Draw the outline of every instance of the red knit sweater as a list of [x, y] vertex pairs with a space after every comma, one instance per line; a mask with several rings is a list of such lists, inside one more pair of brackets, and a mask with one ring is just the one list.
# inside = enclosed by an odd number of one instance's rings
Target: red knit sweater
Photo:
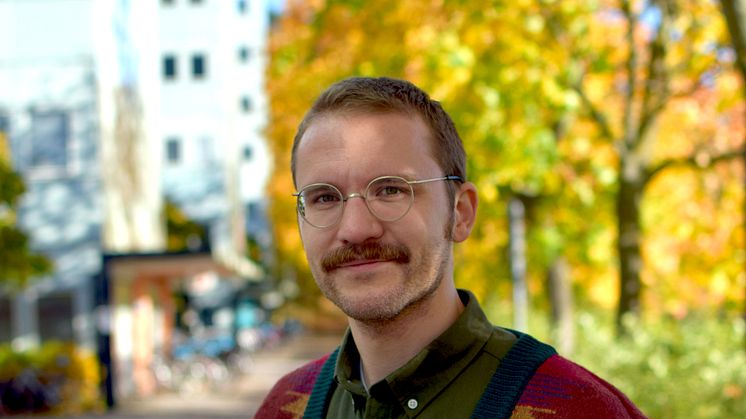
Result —
[[[623, 393], [610, 384], [584, 368], [558, 355], [554, 355], [547, 359], [534, 374], [524, 389], [520, 398], [513, 411], [511, 418], [557, 419], [562, 418], [587, 419], [608, 418], [642, 418], [646, 417]], [[328, 355], [309, 363], [290, 373], [277, 382], [264, 401], [255, 417], [259, 419], [276, 418], [289, 419], [302, 417], [315, 382]]]

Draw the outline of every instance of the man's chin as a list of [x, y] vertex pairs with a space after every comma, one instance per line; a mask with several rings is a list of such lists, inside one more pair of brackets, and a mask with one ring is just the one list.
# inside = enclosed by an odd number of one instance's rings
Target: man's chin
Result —
[[402, 296], [400, 292], [393, 292], [389, 289], [385, 290], [365, 287], [361, 287], [347, 292], [336, 289], [331, 292], [324, 292], [327, 298], [331, 301], [345, 313], [349, 317], [356, 320], [365, 322], [370, 321], [381, 321], [393, 318], [397, 316], [401, 310], [402, 303], [400, 300]]
[[338, 304], [338, 306], [349, 318], [362, 323], [374, 323], [378, 324], [390, 321], [396, 318], [401, 312], [401, 310], [382, 304], [374, 306], [368, 305], [344, 304]]

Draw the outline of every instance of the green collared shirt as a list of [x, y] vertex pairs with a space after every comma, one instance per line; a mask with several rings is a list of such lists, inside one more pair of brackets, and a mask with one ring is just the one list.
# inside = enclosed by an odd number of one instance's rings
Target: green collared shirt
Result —
[[326, 418], [446, 418], [469, 417], [474, 410], [487, 385], [502, 359], [516, 340], [516, 336], [506, 330], [493, 326], [487, 319], [473, 294], [459, 289], [459, 295], [466, 308], [452, 326], [404, 365], [379, 382], [375, 383], [366, 391], [361, 381], [359, 372], [360, 357], [349, 329], [343, 340], [335, 372], [335, 385]]

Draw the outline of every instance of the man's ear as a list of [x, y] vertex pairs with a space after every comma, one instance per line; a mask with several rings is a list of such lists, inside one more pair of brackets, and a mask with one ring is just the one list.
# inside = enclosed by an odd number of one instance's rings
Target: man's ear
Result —
[[476, 186], [470, 182], [464, 182], [456, 193], [454, 207], [454, 222], [452, 234], [452, 238], [454, 242], [461, 242], [467, 239], [470, 234], [475, 221], [478, 203], [478, 198]]

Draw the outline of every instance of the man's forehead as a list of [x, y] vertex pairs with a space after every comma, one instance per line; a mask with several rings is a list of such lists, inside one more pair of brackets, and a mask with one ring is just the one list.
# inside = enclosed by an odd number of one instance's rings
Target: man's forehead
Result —
[[296, 170], [300, 187], [307, 183], [328, 182], [335, 178], [346, 179], [353, 173], [357, 174], [356, 178], [369, 180], [377, 176], [386, 175], [395, 175], [407, 178], [421, 175], [423, 171], [432, 171], [427, 159], [433, 162], [428, 129], [422, 121], [415, 116], [404, 113], [385, 113], [351, 114], [346, 113], [326, 115], [315, 120], [308, 127], [298, 145], [296, 159]]
[[[337, 112], [317, 116], [309, 123], [297, 146], [298, 150], [320, 147], [336, 148], [346, 146], [354, 146], [359, 144], [388, 146], [391, 142], [400, 142], [404, 140], [410, 140], [429, 147], [432, 142], [432, 135], [430, 129], [419, 115], [403, 112]], [[313, 147], [309, 147], [309, 141], [313, 138]]]
[[[352, 109], [325, 112], [314, 116], [307, 124], [303, 133], [297, 144], [298, 150], [307, 142], [308, 138], [317, 134], [319, 130], [324, 130], [325, 135], [333, 134], [340, 137], [344, 136], [345, 132], [359, 128], [358, 122], [365, 120], [368, 124], [372, 123], [383, 129], [392, 123], [390, 117], [410, 122], [412, 127], [418, 126], [422, 131], [428, 142], [431, 141], [432, 135], [430, 128], [418, 113], [399, 110], [370, 110], [366, 111], [362, 110]], [[330, 131], [331, 127], [344, 129], [339, 129], [335, 132]], [[332, 137], [331, 139], [342, 139]], [[354, 121], [354, 124], [348, 124]]]

